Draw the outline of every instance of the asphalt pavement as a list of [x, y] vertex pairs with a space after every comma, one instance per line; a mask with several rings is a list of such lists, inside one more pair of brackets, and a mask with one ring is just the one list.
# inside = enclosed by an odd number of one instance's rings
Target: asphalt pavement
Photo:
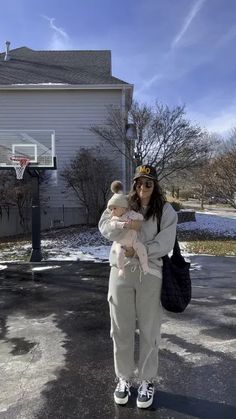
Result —
[[136, 407], [137, 383], [132, 389], [132, 396], [126, 406], [116, 406], [113, 400], [113, 393], [115, 386], [113, 366], [112, 344], [109, 334], [109, 313], [106, 299], [109, 267], [106, 263], [80, 262], [48, 262], [36, 264], [8, 264], [6, 269], [0, 271], [0, 419], [57, 419], [88, 418], [127, 419], [140, 417], [147, 418], [199, 418], [228, 419], [236, 417], [235, 389], [235, 354], [236, 350], [235, 313], [236, 287], [236, 258], [231, 258], [204, 256], [191, 256], [193, 293], [192, 302], [185, 312], [179, 315], [163, 313], [162, 339], [160, 354], [159, 382], [157, 386], [153, 405], [149, 409], [141, 410]]

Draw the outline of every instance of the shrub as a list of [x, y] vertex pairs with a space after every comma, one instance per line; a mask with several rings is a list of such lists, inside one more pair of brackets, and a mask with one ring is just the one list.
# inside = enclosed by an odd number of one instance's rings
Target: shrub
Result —
[[184, 207], [179, 203], [181, 202], [173, 201], [171, 202], [170, 203], [175, 210], [176, 211], [178, 211]]
[[114, 180], [114, 165], [104, 155], [98, 147], [88, 149], [82, 148], [80, 149], [67, 167], [65, 167], [61, 175], [68, 187], [73, 190], [85, 212], [87, 216], [87, 224], [97, 225], [103, 210], [105, 209], [107, 200], [110, 193], [110, 185], [112, 180]]

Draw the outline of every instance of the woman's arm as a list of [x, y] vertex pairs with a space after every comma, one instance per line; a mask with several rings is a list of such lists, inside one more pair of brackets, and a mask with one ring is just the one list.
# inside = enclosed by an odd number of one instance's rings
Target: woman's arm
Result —
[[98, 226], [100, 233], [106, 238], [111, 241], [118, 241], [123, 238], [126, 233], [126, 232], [121, 225], [117, 226], [118, 221], [112, 221], [111, 219], [111, 215], [110, 211], [106, 209], [103, 213], [100, 219]]
[[177, 214], [171, 205], [168, 203], [164, 205], [163, 210], [160, 226], [160, 232], [156, 235], [154, 239], [146, 243], [145, 244], [149, 258], [160, 258], [166, 255], [173, 249], [175, 241], [176, 236]]

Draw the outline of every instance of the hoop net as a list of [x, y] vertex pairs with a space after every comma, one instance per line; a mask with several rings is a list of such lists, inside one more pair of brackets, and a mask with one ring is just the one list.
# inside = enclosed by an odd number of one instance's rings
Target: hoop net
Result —
[[16, 178], [19, 180], [23, 179], [24, 172], [26, 168], [30, 161], [30, 159], [24, 156], [13, 156], [9, 156], [16, 173]]

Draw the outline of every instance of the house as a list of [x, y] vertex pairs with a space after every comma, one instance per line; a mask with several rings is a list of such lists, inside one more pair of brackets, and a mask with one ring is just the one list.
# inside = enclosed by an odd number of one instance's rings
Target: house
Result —
[[[106, 121], [108, 105], [114, 105], [120, 107], [126, 115], [131, 104], [133, 91], [133, 85], [114, 77], [111, 70], [111, 51], [107, 50], [93, 51], [86, 50], [60, 51], [36, 51], [26, 47], [14, 49], [9, 49], [9, 43], [6, 43], [6, 52], [0, 53], [0, 130], [55, 130], [55, 136], [57, 163], [57, 185], [49, 186], [47, 190], [50, 199], [47, 203], [47, 211], [42, 212], [42, 228], [47, 228], [56, 220], [63, 220], [64, 225], [80, 223], [83, 218], [78, 203], [73, 194], [63, 194], [65, 187], [61, 178], [60, 173], [73, 157], [80, 147], [92, 147], [100, 141], [89, 129], [92, 125], [103, 125]], [[130, 172], [129, 164], [121, 154], [116, 160], [116, 172], [126, 185], [127, 176]]]

